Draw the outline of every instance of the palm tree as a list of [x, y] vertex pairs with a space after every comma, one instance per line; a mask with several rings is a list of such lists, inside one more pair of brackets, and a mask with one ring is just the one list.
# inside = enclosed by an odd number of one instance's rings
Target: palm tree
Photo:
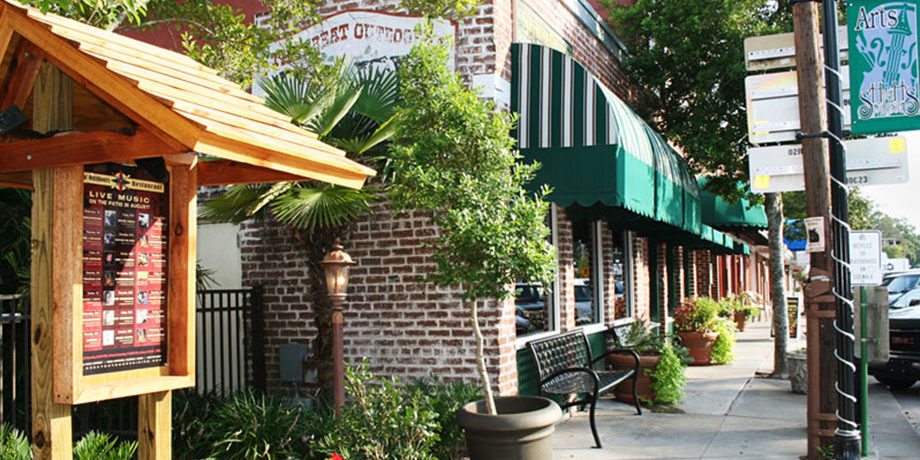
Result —
[[[372, 190], [355, 190], [312, 181], [230, 186], [224, 194], [204, 203], [200, 216], [203, 220], [238, 223], [251, 218], [264, 219], [267, 212], [279, 222], [291, 228], [296, 240], [301, 243], [306, 253], [315, 326], [318, 332], [312, 347], [312, 361], [317, 368], [319, 381], [324, 394], [331, 395], [332, 371], [332, 305], [328, 298], [324, 281], [322, 258], [331, 248], [336, 238], [347, 234], [351, 223], [371, 210], [370, 204], [377, 198]], [[393, 118], [398, 92], [396, 73], [373, 70], [358, 71], [343, 66], [328, 84], [289, 75], [275, 76], [263, 82], [267, 106], [290, 117], [292, 122], [318, 134], [320, 139], [345, 151], [347, 156], [367, 164], [382, 164], [382, 144], [393, 133]]]

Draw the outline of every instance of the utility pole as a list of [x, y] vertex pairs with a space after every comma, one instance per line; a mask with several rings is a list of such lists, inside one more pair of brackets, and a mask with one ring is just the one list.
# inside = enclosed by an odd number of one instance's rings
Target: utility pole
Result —
[[[832, 235], [825, 231], [825, 251], [811, 253], [810, 270], [804, 293], [807, 316], [807, 352], [808, 394], [807, 398], [808, 460], [818, 460], [818, 448], [833, 445], [836, 402], [834, 388], [835, 372], [833, 319], [835, 315], [830, 254], [828, 250], [832, 243]], [[826, 130], [825, 98], [822, 93], [823, 79], [822, 63], [818, 45], [818, 5], [812, 1], [796, 1], [793, 7], [794, 37], [796, 55], [800, 118], [802, 131], [805, 135], [801, 140], [806, 192], [807, 216], [824, 218], [824, 229], [829, 228], [828, 215], [830, 207], [830, 168], [825, 139], [819, 135]]]
[[831, 189], [831, 223], [833, 230], [833, 249], [832, 258], [834, 273], [835, 318], [834, 322], [837, 380], [834, 389], [837, 393], [838, 409], [836, 414], [837, 422], [835, 433], [835, 455], [838, 460], [859, 460], [861, 450], [860, 434], [856, 410], [856, 368], [854, 364], [854, 347], [855, 343], [850, 271], [849, 266], [849, 230], [848, 195], [845, 152], [843, 141], [841, 91], [840, 64], [837, 42], [837, 0], [823, 0], [824, 45], [825, 67], [827, 74], [826, 83], [828, 130], [830, 154]]

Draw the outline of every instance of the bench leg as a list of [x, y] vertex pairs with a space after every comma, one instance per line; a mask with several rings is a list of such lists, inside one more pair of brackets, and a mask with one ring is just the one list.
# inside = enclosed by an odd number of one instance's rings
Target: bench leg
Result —
[[642, 415], [640, 403], [637, 393], [638, 379], [638, 373], [634, 373], [632, 377], [632, 395], [634, 400], [634, 404], [637, 411], [637, 415]]
[[594, 439], [596, 444], [595, 448], [603, 448], [597, 431], [595, 417], [595, 409], [598, 398], [598, 392], [594, 391], [594, 396], [591, 402], [590, 411], [590, 425]]

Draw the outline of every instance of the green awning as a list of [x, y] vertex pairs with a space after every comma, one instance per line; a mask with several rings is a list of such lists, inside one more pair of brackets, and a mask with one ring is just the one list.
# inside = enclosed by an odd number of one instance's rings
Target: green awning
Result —
[[593, 209], [599, 206], [609, 215], [623, 216], [626, 220], [638, 216], [696, 235], [701, 231], [701, 210], [699, 186], [691, 174], [685, 159], [673, 149], [622, 101], [573, 58], [558, 51], [538, 44], [512, 44], [512, 110], [521, 116], [515, 134], [524, 161], [538, 161], [543, 165], [532, 184], [536, 188], [546, 184], [553, 189], [548, 199], [562, 206], [576, 206]]
[[701, 191], [702, 219], [703, 223], [724, 230], [732, 230], [742, 228], [766, 229], [768, 225], [764, 207], [758, 204], [752, 205], [748, 200], [742, 199], [734, 203], [730, 203], [715, 194], [702, 189], [705, 183], [705, 179], [701, 179], [699, 184]]

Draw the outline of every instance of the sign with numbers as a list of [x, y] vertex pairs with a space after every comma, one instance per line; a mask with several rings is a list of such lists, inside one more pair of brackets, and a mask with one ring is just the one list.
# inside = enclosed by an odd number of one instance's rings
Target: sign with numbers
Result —
[[920, 128], [920, 66], [918, 62], [918, 11], [920, 0], [852, 0], [847, 7], [850, 58], [850, 76], [853, 92], [851, 107], [852, 127], [853, 134], [862, 134], [901, 131]]
[[[856, 186], [904, 183], [909, 180], [906, 137], [901, 136], [845, 140], [846, 151], [847, 183]], [[751, 148], [748, 150], [749, 162], [749, 172], [751, 179], [751, 191], [755, 193], [768, 193], [805, 190], [805, 182], [800, 143], [776, 146]]]

